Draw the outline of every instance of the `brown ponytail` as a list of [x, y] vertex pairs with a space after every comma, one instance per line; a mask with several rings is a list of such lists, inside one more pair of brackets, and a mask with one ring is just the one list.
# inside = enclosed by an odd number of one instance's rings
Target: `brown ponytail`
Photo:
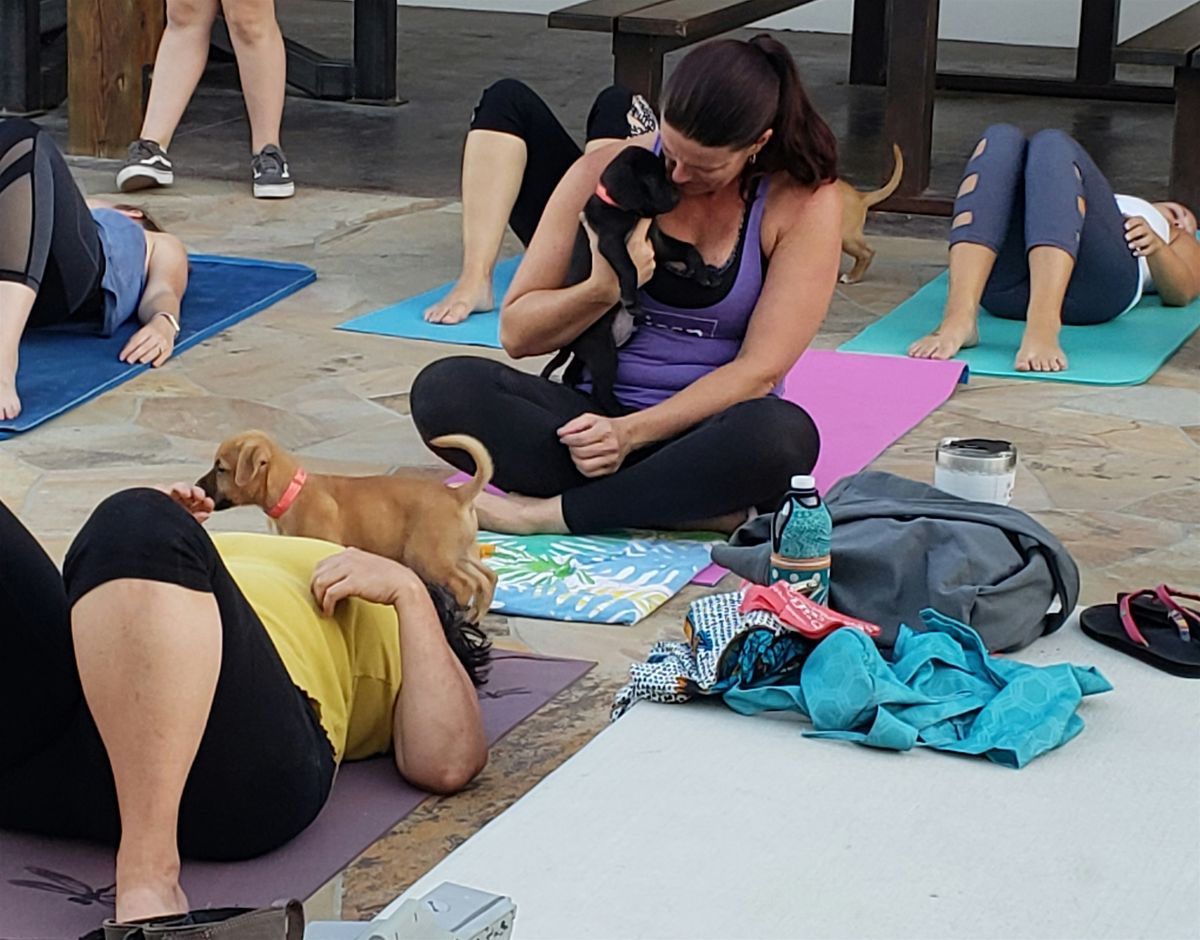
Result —
[[728, 39], [706, 42], [689, 52], [671, 74], [663, 95], [662, 119], [686, 137], [704, 146], [742, 148], [753, 144], [768, 127], [774, 132], [753, 165], [747, 165], [747, 177], [784, 170], [804, 186], [813, 187], [837, 178], [837, 145], [835, 135], [813, 106], [803, 86], [794, 61], [787, 48], [766, 33], [747, 41]]

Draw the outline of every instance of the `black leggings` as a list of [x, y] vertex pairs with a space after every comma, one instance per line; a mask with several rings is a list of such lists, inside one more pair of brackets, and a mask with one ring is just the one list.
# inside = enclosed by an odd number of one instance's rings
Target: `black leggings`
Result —
[[14, 118], [0, 121], [0, 279], [28, 285], [38, 293], [28, 321], [29, 326], [47, 326], [71, 319], [99, 317], [103, 308], [102, 280], [105, 262], [97, 226], [61, 154], [51, 137], [30, 120]]
[[[550, 196], [571, 165], [582, 155], [582, 151], [541, 98], [525, 84], [515, 79], [503, 79], [488, 87], [483, 93], [472, 118], [471, 129], [497, 131], [519, 137], [526, 143], [527, 161], [519, 193], [508, 222], [522, 244], [529, 245]], [[643, 99], [620, 87], [611, 86], [600, 93], [593, 103], [586, 123], [586, 139], [624, 139], [654, 130], [657, 126], [653, 113]]]
[[[602, 413], [599, 405], [585, 393], [488, 359], [465, 356], [439, 360], [424, 368], [413, 383], [410, 396], [412, 419], [425, 442], [447, 433], [468, 433], [483, 442], [495, 459], [497, 487], [538, 498], [562, 494], [564, 518], [571, 532], [595, 534], [616, 529], [671, 527], [753, 507], [773, 511], [788, 487], [791, 475], [811, 472], [819, 452], [819, 432], [809, 415], [800, 407], [772, 396], [738, 403], [675, 438], [631, 453], [622, 467], [611, 475], [590, 480], [579, 473], [555, 431], [566, 422], [585, 412]], [[461, 451], [437, 451], [459, 469], [471, 472], [474, 465]]]
[[19, 521], [0, 503], [0, 826], [51, 835], [88, 838], [115, 844], [121, 828], [110, 762], [81, 690], [72, 641], [70, 608], [83, 594], [113, 579], [132, 578], [163, 582], [216, 596], [222, 631], [221, 666], [208, 722], [183, 792], [178, 833], [180, 852], [189, 857], [221, 860], [251, 857], [278, 847], [302, 831], [315, 817], [329, 794], [336, 769], [332, 749], [306, 697], [292, 682], [261, 621], [237, 587], [204, 529], [168, 497], [155, 490], [133, 489], [109, 497], [94, 512], [68, 551], [62, 575]]

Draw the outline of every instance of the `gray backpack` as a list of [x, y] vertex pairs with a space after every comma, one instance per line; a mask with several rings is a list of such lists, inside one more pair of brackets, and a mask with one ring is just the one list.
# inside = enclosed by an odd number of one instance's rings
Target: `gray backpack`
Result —
[[[883, 472], [866, 471], [840, 481], [824, 497], [834, 524], [829, 607], [883, 627], [879, 645], [893, 646], [901, 622], [921, 630], [920, 610], [928, 606], [975, 629], [991, 651], [1016, 650], [1059, 628], [1076, 605], [1079, 591], [1078, 567], [1058, 539], [1037, 522], [1018, 509], [961, 499], [927, 485]], [[713, 549], [713, 560], [752, 582], [765, 583], [769, 564], [771, 515], [755, 517], [736, 531], [727, 544]]]

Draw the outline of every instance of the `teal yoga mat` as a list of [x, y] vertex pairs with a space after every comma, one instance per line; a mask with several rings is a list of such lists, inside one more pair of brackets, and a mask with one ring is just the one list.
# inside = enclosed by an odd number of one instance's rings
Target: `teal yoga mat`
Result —
[[[448, 294], [453, 284], [448, 283], [439, 287], [371, 313], [353, 319], [338, 326], [338, 330], [435, 342], [500, 348], [498, 310], [472, 314], [466, 320], [456, 324], [440, 324], [426, 322], [423, 317], [424, 309]], [[498, 305], [507, 291], [521, 259], [517, 256], [501, 262], [495, 268], [493, 279], [494, 296]]]
[[[1068, 359], [1068, 369], [1059, 373], [1021, 373], [1012, 368], [1024, 326], [1022, 321], [1012, 321], [980, 313], [980, 345], [960, 352], [957, 358], [967, 363], [973, 374], [1101, 385], [1138, 385], [1148, 380], [1200, 325], [1200, 299], [1183, 308], [1164, 306], [1155, 294], [1145, 296], [1134, 309], [1105, 324], [1063, 327], [1060, 340]], [[914, 340], [929, 333], [939, 324], [947, 293], [948, 274], [944, 272], [882, 318], [839, 347], [840, 351], [903, 355]]]

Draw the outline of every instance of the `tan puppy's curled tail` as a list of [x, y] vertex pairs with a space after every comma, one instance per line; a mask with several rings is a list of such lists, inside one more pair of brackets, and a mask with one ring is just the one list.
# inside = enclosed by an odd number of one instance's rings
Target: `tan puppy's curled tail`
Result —
[[897, 188], [903, 176], [904, 164], [902, 152], [898, 145], [893, 144], [894, 169], [891, 177], [881, 189], [863, 195], [863, 201], [866, 207], [870, 208], [882, 202], [891, 196]]
[[452, 434], [434, 438], [430, 442], [434, 447], [460, 450], [468, 454], [475, 463], [475, 473], [469, 482], [452, 490], [460, 496], [464, 504], [472, 503], [491, 480], [494, 472], [494, 466], [490, 454], [481, 442], [472, 436], [460, 434]]

